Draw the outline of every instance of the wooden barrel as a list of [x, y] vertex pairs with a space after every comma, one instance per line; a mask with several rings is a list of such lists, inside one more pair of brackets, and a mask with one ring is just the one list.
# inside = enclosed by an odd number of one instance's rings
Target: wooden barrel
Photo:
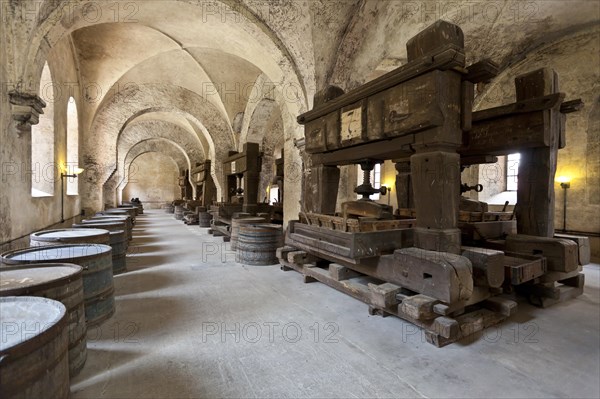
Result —
[[99, 212], [97, 212], [94, 216], [122, 217], [126, 217], [130, 218], [130, 222], [133, 227], [136, 223], [136, 219], [135, 215], [133, 215], [131, 211], [127, 210], [124, 211], [127, 213], [123, 213], [123, 210], [119, 209], [110, 209], [112, 210], [107, 210]]
[[202, 228], [209, 228], [212, 220], [213, 216], [211, 213], [207, 212], [200, 212], [198, 215], [198, 219], [199, 227]]
[[139, 211], [137, 207], [130, 205], [117, 205], [119, 206], [115, 209], [124, 210], [128, 210], [132, 211], [132, 216], [136, 217], [139, 213]]
[[136, 221], [135, 216], [132, 216], [131, 212], [127, 210], [114, 209], [111, 209], [102, 211], [96, 213], [95, 216], [127, 216], [131, 218], [131, 222], [134, 226]]
[[32, 266], [23, 266], [9, 267], [0, 269], [0, 297], [13, 296], [32, 296], [43, 297], [59, 301], [66, 307], [68, 323], [68, 348], [69, 370], [70, 377], [77, 375], [83, 367], [87, 358], [86, 337], [87, 328], [85, 319], [83, 285], [82, 274], [83, 269], [77, 265], [65, 263], [49, 263]]
[[126, 233], [124, 230], [120, 230], [116, 231], [110, 231], [110, 245], [112, 249], [113, 275], [122, 273], [126, 271], [126, 253], [128, 246], [128, 241]]
[[131, 232], [127, 225], [127, 222], [123, 220], [99, 219], [87, 219], [89, 220], [84, 220], [80, 223], [74, 223], [71, 228], [83, 229], [98, 228], [110, 231], [125, 231], [127, 236], [128, 240], [131, 240]]
[[126, 224], [125, 228], [128, 230], [128, 236], [130, 240], [132, 238], [133, 226], [133, 222], [130, 216], [106, 215], [95, 215], [88, 219], [82, 220], [81, 223], [86, 223], [109, 222], [125, 222]]
[[249, 224], [266, 223], [266, 220], [264, 218], [245, 216], [233, 218], [231, 224], [231, 234], [230, 238], [231, 250], [235, 251], [237, 248], [238, 238], [239, 232], [239, 228], [241, 224]]
[[68, 398], [70, 394], [68, 356], [68, 323], [66, 309], [62, 303], [51, 299], [35, 297], [11, 297], [0, 298], [0, 311], [2, 327], [2, 338], [0, 342], [0, 397], [4, 399], [15, 398]]
[[88, 327], [98, 325], [111, 316], [115, 310], [112, 262], [112, 251], [110, 246], [98, 244], [65, 244], [67, 245], [44, 246], [6, 252], [1, 255], [1, 264], [10, 266], [27, 265], [52, 262], [61, 263], [73, 263], [83, 267], [83, 286], [86, 322]]
[[52, 245], [63, 244], [103, 244], [108, 245], [110, 241], [109, 238], [109, 232], [110, 231], [98, 228], [88, 228], [84, 229], [80, 228], [73, 228], [69, 229], [65, 229], [47, 230], [34, 233], [30, 235], [30, 246]]
[[283, 245], [283, 241], [282, 226], [274, 224], [241, 224], [239, 227], [238, 240], [236, 254], [236, 262], [248, 265], [270, 265], [278, 263], [276, 255], [276, 250]]
[[140, 202], [134, 202], [124, 201], [119, 207], [123, 206], [124, 207], [136, 207], [137, 209], [137, 214], [143, 214], [143, 204]]
[[180, 205], [176, 205], [175, 208], [174, 212], [174, 216], [176, 220], [182, 220], [184, 215], [185, 210], [184, 206]]

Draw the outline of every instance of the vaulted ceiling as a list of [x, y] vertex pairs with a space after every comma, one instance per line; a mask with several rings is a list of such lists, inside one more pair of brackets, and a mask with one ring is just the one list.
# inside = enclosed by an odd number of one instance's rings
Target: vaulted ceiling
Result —
[[[459, 25], [464, 30], [468, 62], [490, 57], [506, 69], [541, 46], [567, 34], [598, 23], [599, 3], [595, 1], [579, 1], [576, 8], [567, 0], [526, 1], [522, 0], [429, 2], [362, 0], [319, 0], [306, 2], [290, 0], [264, 2], [227, 0], [212, 2], [173, 0], [94, 2], [94, 8], [86, 9], [84, 0], [72, 13], [59, 12], [70, 1], [45, 1], [40, 18], [40, 28], [32, 37], [44, 37], [50, 45], [62, 40], [71, 40], [82, 86], [95, 88], [93, 101], [86, 101], [81, 122], [92, 135], [89, 148], [102, 147], [100, 156], [111, 156], [121, 162], [137, 141], [130, 137], [127, 146], [117, 145], [120, 135], [131, 125], [159, 126], [163, 123], [197, 138], [206, 158], [213, 158], [239, 148], [244, 140], [261, 141], [259, 130], [272, 125], [264, 111], [276, 113], [282, 135], [293, 136], [303, 133], [294, 122], [297, 114], [311, 108], [314, 93], [329, 84], [351, 89], [405, 63], [407, 40], [439, 18]], [[101, 145], [103, 138], [109, 142], [108, 146]], [[149, 138], [140, 134], [139, 141]]]

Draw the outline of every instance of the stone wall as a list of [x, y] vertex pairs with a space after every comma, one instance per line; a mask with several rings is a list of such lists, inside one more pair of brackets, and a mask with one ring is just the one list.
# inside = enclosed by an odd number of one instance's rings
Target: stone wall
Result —
[[[54, 159], [49, 161], [52, 165], [41, 165], [32, 169], [31, 130], [18, 134], [11, 119], [11, 106], [7, 103], [9, 91], [15, 89], [26, 91], [28, 85], [24, 84], [18, 85], [16, 80], [7, 73], [5, 58], [2, 57], [2, 76], [1, 131], [2, 173], [1, 206], [0, 213], [2, 224], [0, 231], [0, 242], [5, 242], [53, 225], [61, 220], [61, 195], [64, 195], [64, 218], [69, 219], [81, 214], [80, 195], [66, 195], [66, 180], [64, 194], [61, 193], [60, 168], [67, 160], [67, 108], [69, 99], [72, 95], [79, 109], [83, 99], [75, 88], [79, 79], [71, 47], [68, 40], [61, 40], [53, 47], [47, 59], [53, 81], [51, 85], [40, 92], [38, 86], [29, 93], [41, 95], [42, 99], [51, 105], [54, 120], [52, 130], [54, 145]], [[50, 174], [44, 174], [43, 169], [54, 168], [53, 191], [49, 197], [31, 197], [32, 177], [38, 179], [52, 178]], [[0, 47], [4, 47], [7, 31], [2, 29], [3, 42]], [[81, 126], [79, 126], [79, 135], [83, 134]], [[73, 165], [68, 165], [71, 174]]]
[[143, 203], [145, 208], [151, 209], [160, 208], [162, 204], [180, 198], [180, 189], [178, 185], [178, 179], [179, 173], [177, 163], [170, 157], [157, 152], [148, 152], [137, 157], [131, 164], [129, 170], [129, 180], [123, 191], [123, 198], [127, 200], [131, 198], [139, 198]]

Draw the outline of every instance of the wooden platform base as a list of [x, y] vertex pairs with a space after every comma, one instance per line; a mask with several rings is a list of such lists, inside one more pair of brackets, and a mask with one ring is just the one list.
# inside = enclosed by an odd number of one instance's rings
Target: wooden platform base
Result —
[[365, 276], [339, 264], [326, 262], [291, 246], [285, 246], [277, 250], [277, 255], [283, 271], [295, 270], [303, 275], [305, 283], [318, 281], [347, 294], [369, 305], [369, 312], [374, 315], [378, 314], [383, 316], [394, 315], [423, 329], [428, 342], [438, 347], [442, 347], [472, 335], [488, 327], [501, 322], [516, 312], [517, 302], [498, 296], [484, 300], [476, 305], [449, 313], [446, 305], [428, 296], [408, 291], [399, 286]]
[[555, 282], [537, 282], [533, 284], [524, 284], [515, 287], [517, 293], [527, 297], [530, 303], [543, 308], [575, 298], [583, 294], [585, 279], [585, 275], [581, 273], [576, 273], [575, 275]]
[[222, 236], [225, 237], [229, 238], [230, 236], [229, 225], [221, 224], [213, 224], [212, 227], [212, 232], [213, 236], [218, 237]]

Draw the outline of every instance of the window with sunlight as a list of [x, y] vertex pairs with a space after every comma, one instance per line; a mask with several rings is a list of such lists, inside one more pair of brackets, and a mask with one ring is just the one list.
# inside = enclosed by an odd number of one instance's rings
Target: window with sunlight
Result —
[[55, 171], [54, 146], [54, 89], [50, 70], [47, 62], [43, 69], [40, 83], [39, 96], [47, 103], [43, 113], [39, 117], [39, 123], [32, 126], [31, 139], [31, 176], [32, 188], [31, 195], [34, 197], [42, 197], [53, 196], [54, 192]]
[[520, 156], [519, 152], [514, 154], [509, 154], [506, 159], [506, 191], [517, 191], [518, 183], [518, 172], [520, 160]]
[[[75, 174], [79, 165], [78, 153], [79, 147], [79, 139], [78, 118], [76, 102], [74, 98], [70, 97], [67, 108], [67, 139], [66, 170], [67, 174], [71, 175]], [[78, 195], [78, 178], [67, 178], [67, 195]]]

